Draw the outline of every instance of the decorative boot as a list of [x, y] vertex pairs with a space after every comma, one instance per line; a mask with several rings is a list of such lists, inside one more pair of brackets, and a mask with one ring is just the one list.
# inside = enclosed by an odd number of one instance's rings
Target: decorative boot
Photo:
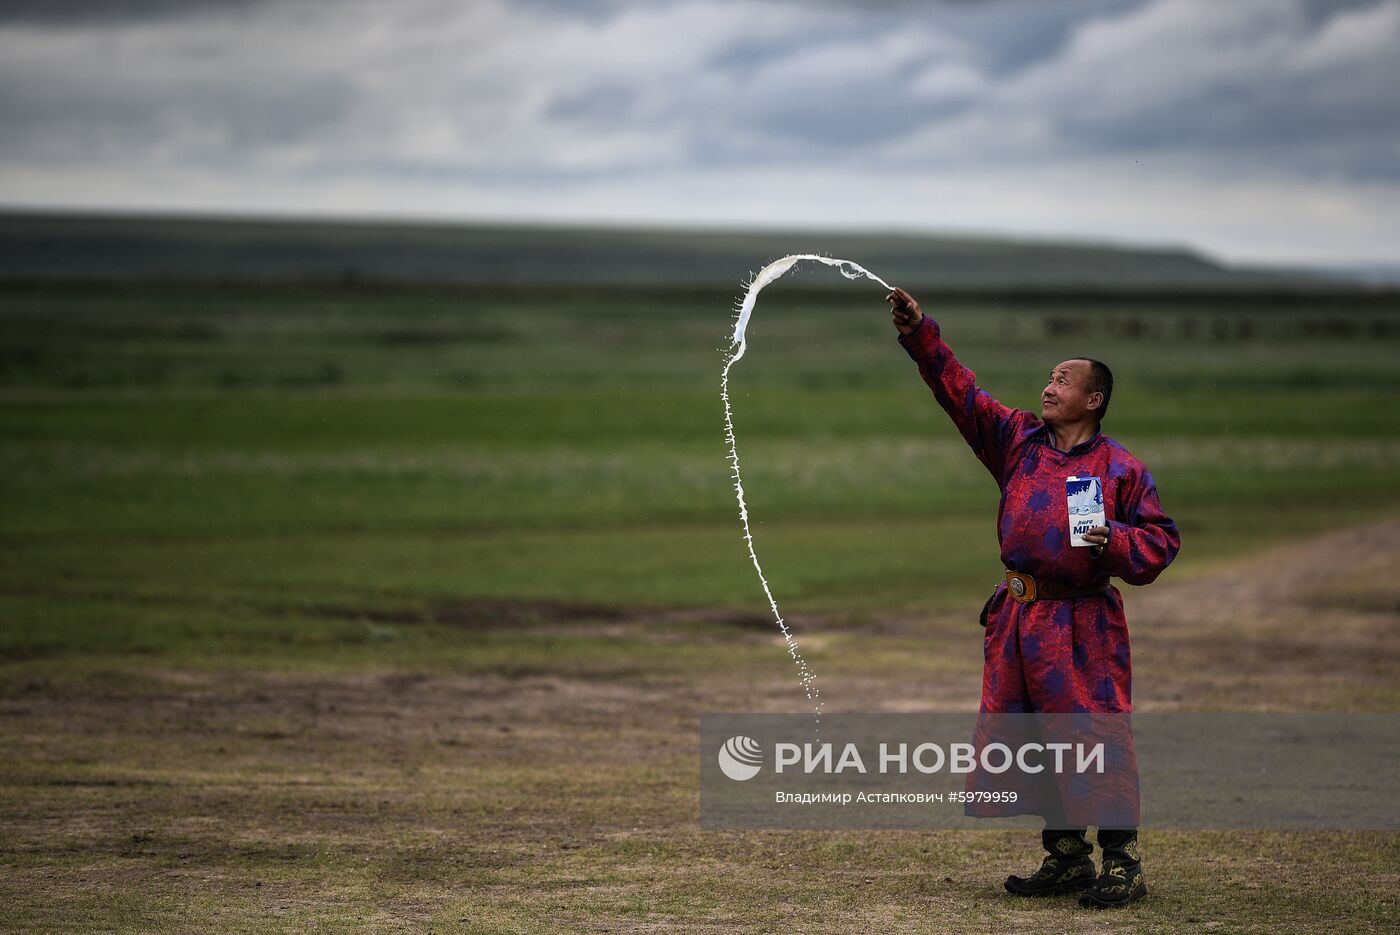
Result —
[[1090, 908], [1108, 908], [1126, 905], [1143, 897], [1148, 893], [1142, 869], [1136, 829], [1116, 830], [1098, 829], [1098, 842], [1103, 853], [1101, 873], [1091, 886], [1084, 890], [1079, 899], [1079, 905]]
[[1049, 853], [1038, 870], [1028, 878], [1012, 875], [1003, 883], [1007, 891], [1018, 896], [1049, 896], [1082, 890], [1094, 882], [1095, 870], [1092, 858], [1093, 846], [1087, 839], [1083, 830], [1048, 830], [1042, 831], [1042, 844]]

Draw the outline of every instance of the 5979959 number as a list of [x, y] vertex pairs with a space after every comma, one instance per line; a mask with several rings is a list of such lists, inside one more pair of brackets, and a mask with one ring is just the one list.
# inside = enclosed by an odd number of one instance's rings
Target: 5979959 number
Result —
[[950, 792], [947, 796], [947, 801], [961, 803], [1013, 803], [1017, 801], [1019, 794], [1015, 791], [979, 791], [958, 791]]

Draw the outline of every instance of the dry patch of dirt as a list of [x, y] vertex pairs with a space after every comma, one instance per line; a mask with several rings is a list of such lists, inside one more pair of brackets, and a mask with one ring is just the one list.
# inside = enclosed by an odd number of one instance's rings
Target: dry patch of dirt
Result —
[[1133, 643], [1135, 706], [1140, 709], [1201, 708], [1244, 710], [1395, 710], [1400, 707], [1400, 577], [1392, 571], [1400, 565], [1400, 522], [1390, 521], [1327, 533], [1301, 542], [1285, 544], [1214, 571], [1181, 580], [1167, 580], [1142, 589], [1123, 588]]

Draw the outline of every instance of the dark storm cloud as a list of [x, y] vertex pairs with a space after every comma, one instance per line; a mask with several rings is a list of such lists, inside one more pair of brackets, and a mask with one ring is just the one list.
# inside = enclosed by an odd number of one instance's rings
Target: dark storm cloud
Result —
[[549, 118], [566, 122], [604, 127], [616, 125], [620, 121], [635, 119], [639, 95], [634, 89], [622, 85], [605, 84], [574, 91], [567, 91], [555, 97], [545, 111]]
[[11, 23], [82, 26], [97, 24], [130, 23], [162, 18], [195, 16], [210, 12], [224, 13], [244, 11], [277, 0], [64, 0], [57, 2], [42, 0], [0, 0], [0, 24]]
[[987, 2], [953, 3], [930, 15], [951, 33], [965, 40], [978, 51], [979, 60], [992, 72], [998, 74], [1010, 73], [1053, 56], [1076, 29], [1088, 20], [1116, 15], [1145, 5], [1149, 0], [1064, 0], [1048, 3], [1037, 0], [991, 0]]
[[1301, 7], [1309, 22], [1313, 26], [1317, 26], [1338, 14], [1376, 6], [1378, 0], [1302, 0]]

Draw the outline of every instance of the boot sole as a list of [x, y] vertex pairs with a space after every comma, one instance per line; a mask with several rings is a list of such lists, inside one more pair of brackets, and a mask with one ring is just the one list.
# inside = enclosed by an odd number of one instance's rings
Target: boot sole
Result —
[[1147, 888], [1144, 886], [1133, 891], [1123, 901], [1107, 901], [1099, 899], [1087, 893], [1080, 894], [1079, 904], [1086, 908], [1105, 909], [1122, 907], [1143, 899], [1147, 894]]
[[1094, 878], [1072, 881], [1045, 889], [1031, 890], [1020, 890], [1012, 888], [1009, 884], [1004, 883], [1005, 890], [1012, 895], [1025, 898], [1040, 898], [1064, 895], [1083, 891], [1093, 884]]

